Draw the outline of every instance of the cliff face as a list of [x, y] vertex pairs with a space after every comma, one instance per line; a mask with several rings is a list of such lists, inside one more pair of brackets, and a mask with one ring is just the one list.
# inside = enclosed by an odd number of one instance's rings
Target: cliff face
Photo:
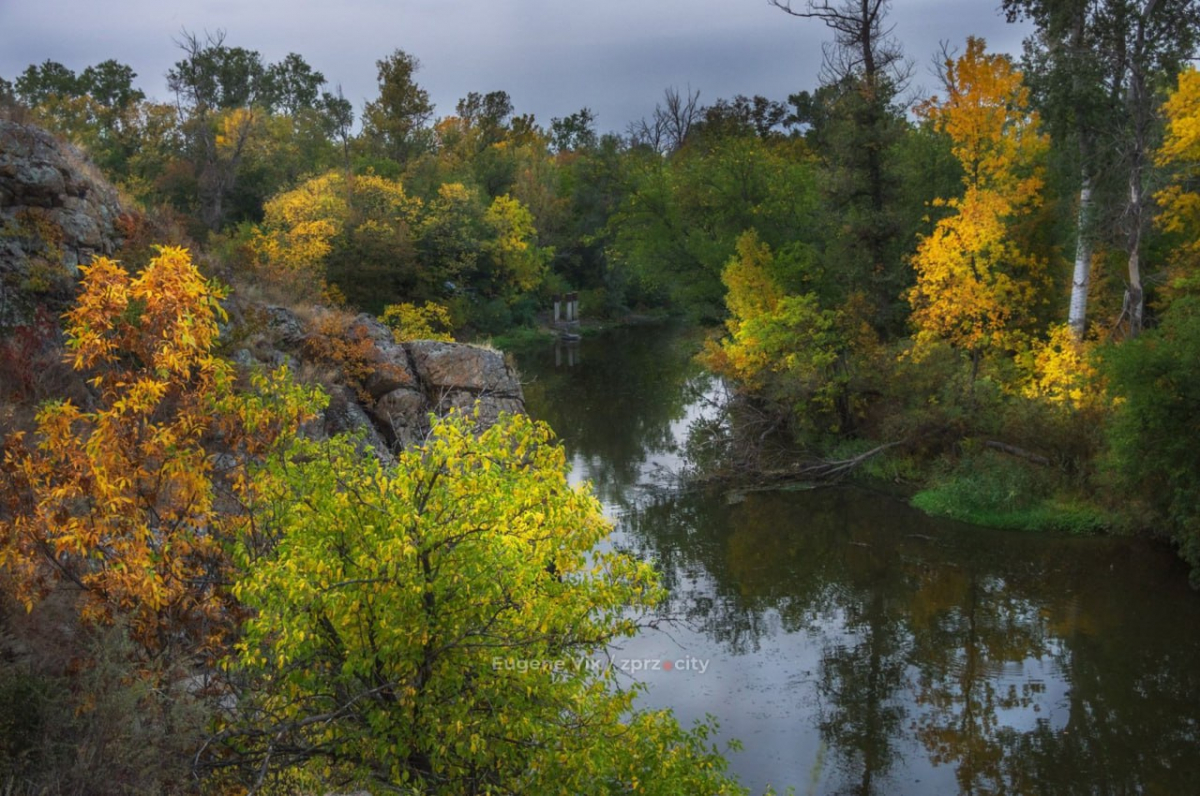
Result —
[[29, 322], [40, 305], [56, 316], [70, 301], [79, 264], [86, 264], [96, 255], [112, 255], [121, 244], [116, 224], [123, 211], [116, 191], [77, 148], [63, 143], [41, 128], [0, 120], [0, 329]]

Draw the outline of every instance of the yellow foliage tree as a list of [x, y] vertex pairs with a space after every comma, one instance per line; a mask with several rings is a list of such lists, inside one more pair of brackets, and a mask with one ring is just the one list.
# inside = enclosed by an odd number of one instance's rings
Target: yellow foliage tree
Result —
[[1028, 92], [1007, 56], [986, 54], [983, 40], [970, 37], [965, 55], [945, 63], [944, 78], [947, 98], [926, 101], [917, 111], [951, 138], [953, 152], [964, 168], [965, 195], [934, 203], [952, 210], [919, 245], [912, 261], [917, 281], [910, 293], [918, 350], [942, 340], [978, 355], [986, 351], [1015, 347], [1019, 330], [1045, 281], [1045, 262], [1023, 250], [1016, 232], [1016, 221], [1040, 203], [1043, 182], [1040, 162], [1048, 147], [1047, 138], [1039, 132], [1038, 114], [1028, 110]]
[[325, 278], [338, 283], [347, 296], [361, 289], [379, 290], [379, 278], [364, 288], [357, 277], [391, 273], [392, 279], [410, 264], [411, 230], [417, 222], [422, 206], [420, 199], [408, 196], [400, 182], [372, 174], [351, 176], [332, 171], [273, 198], [264, 207], [264, 219], [251, 240], [260, 268], [269, 279], [285, 284], [320, 284]]
[[764, 377], [772, 364], [752, 330], [757, 320], [774, 315], [784, 294], [767, 271], [772, 256], [769, 247], [759, 241], [756, 233], [748, 232], [739, 237], [737, 244], [737, 255], [728, 262], [722, 273], [722, 280], [727, 289], [725, 302], [731, 316], [725, 321], [728, 337], [719, 342], [708, 341], [703, 359], [708, 366], [717, 372], [733, 378], [751, 390], [762, 390]]
[[430, 302], [426, 302], [423, 307], [408, 303], [386, 306], [380, 320], [391, 329], [397, 342], [416, 340], [454, 341], [451, 332], [453, 326], [449, 311], [445, 306]]
[[1029, 376], [1023, 390], [1026, 397], [1037, 398], [1074, 409], [1099, 409], [1105, 404], [1105, 393], [1099, 373], [1092, 361], [1092, 346], [1076, 340], [1068, 325], [1059, 324], [1052, 327], [1047, 339], [1035, 341], [1030, 350]]
[[264, 222], [253, 237], [253, 245], [260, 262], [273, 277], [284, 280], [323, 278], [325, 257], [329, 254], [333, 237], [339, 233], [348, 214], [343, 179], [340, 174], [332, 173], [309, 180], [291, 191], [276, 196], [264, 205]]
[[728, 336], [719, 343], [710, 342], [702, 358], [711, 369], [734, 379], [752, 391], [759, 392], [794, 408], [800, 421], [818, 428], [838, 429], [851, 422], [844, 399], [848, 376], [845, 366], [845, 350], [849, 340], [842, 313], [822, 308], [815, 294], [787, 295], [770, 274], [775, 256], [752, 230], [738, 237], [736, 254], [722, 271], [730, 317], [726, 322]]
[[710, 723], [685, 731], [668, 711], [647, 710], [634, 703], [640, 687], [619, 687], [615, 667], [592, 665], [609, 643], [631, 635], [662, 594], [651, 565], [604, 545], [610, 528], [589, 488], [569, 484], [564, 453], [547, 427], [522, 416], [504, 415], [481, 433], [478, 415], [454, 412], [437, 422], [422, 445], [401, 451], [394, 468], [359, 456], [350, 440], [300, 441], [288, 456], [275, 458], [261, 474], [261, 518], [275, 529], [279, 544], [263, 556], [247, 550], [237, 593], [254, 612], [237, 646], [241, 674], [254, 682], [225, 737], [290, 780], [297, 792], [359, 789], [418, 794], [745, 794], [723, 774], [724, 762], [710, 742]]
[[251, 392], [237, 392], [234, 368], [214, 355], [223, 291], [201, 277], [183, 248], [166, 248], [135, 278], [117, 263], [102, 257], [85, 269], [79, 303], [67, 314], [67, 332], [73, 367], [90, 375], [96, 395], [95, 407], [86, 409], [65, 401], [47, 404], [40, 412], [34, 446], [18, 434], [6, 441], [1, 491], [7, 511], [0, 523], [0, 567], [8, 571], [18, 597], [28, 608], [62, 580], [81, 590], [80, 612], [87, 622], [128, 618], [133, 636], [151, 650], [181, 640], [199, 647], [216, 642], [235, 617], [223, 586], [229, 582], [229, 541], [253, 530], [238, 508], [251, 487], [245, 465], [264, 455], [314, 413], [318, 394], [292, 386], [286, 370], [255, 378]]
[[1155, 196], [1162, 210], [1157, 220], [1161, 229], [1180, 236], [1170, 258], [1177, 278], [1187, 280], [1190, 274], [1194, 280], [1195, 265], [1200, 264], [1200, 193], [1192, 189], [1200, 176], [1200, 73], [1193, 67], [1180, 74], [1177, 87], [1164, 105], [1167, 121], [1166, 136], [1156, 158], [1158, 165], [1176, 169], [1172, 183]]
[[507, 194], [495, 198], [484, 215], [484, 221], [494, 237], [483, 244], [483, 250], [490, 255], [502, 278], [501, 291], [507, 293], [529, 291], [538, 286], [544, 277], [553, 250], [537, 246], [537, 233], [532, 214], [522, 203]]

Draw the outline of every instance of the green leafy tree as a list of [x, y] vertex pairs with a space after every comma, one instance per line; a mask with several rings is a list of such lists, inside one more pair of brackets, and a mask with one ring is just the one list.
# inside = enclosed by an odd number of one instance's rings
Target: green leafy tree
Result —
[[454, 281], [473, 272], [480, 254], [480, 241], [484, 234], [483, 214], [485, 209], [476, 191], [469, 189], [461, 183], [445, 183], [438, 187], [435, 197], [425, 204], [425, 211], [419, 223], [417, 245], [420, 258], [437, 278]]
[[330, 139], [340, 142], [343, 155], [344, 165], [349, 171], [350, 163], [350, 144], [355, 116], [352, 103], [344, 97], [341, 86], [337, 85], [336, 93], [323, 92], [320, 103], [320, 110], [326, 134]]
[[326, 82], [324, 74], [313, 70], [303, 57], [296, 53], [289, 53], [283, 60], [267, 67], [262, 78], [263, 102], [270, 108], [286, 115], [295, 117], [301, 110], [317, 108], [320, 95], [320, 89]]
[[180, 123], [185, 143], [185, 162], [190, 164], [198, 198], [198, 218], [207, 229], [216, 230], [224, 224], [229, 214], [229, 202], [237, 187], [242, 162], [259, 134], [266, 114], [252, 107], [260, 101], [266, 69], [258, 52], [226, 45], [224, 33], [210, 34], [203, 40], [195, 34], [186, 32], [177, 43], [184, 55], [167, 73], [168, 86], [175, 95], [181, 114]]
[[145, 93], [134, 87], [133, 82], [137, 75], [130, 66], [109, 59], [94, 66], [85, 67], [78, 80], [78, 87], [81, 92], [89, 95], [104, 107], [115, 109], [124, 109], [145, 99]]
[[634, 710], [635, 689], [618, 688], [613, 669], [595, 666], [609, 641], [635, 632], [638, 618], [661, 594], [650, 565], [598, 546], [611, 528], [589, 490], [567, 484], [564, 453], [546, 427], [521, 416], [506, 416], [480, 434], [474, 416], [454, 414], [436, 424], [425, 445], [404, 452], [393, 469], [359, 457], [351, 441], [304, 442], [261, 474], [260, 519], [278, 543], [268, 555], [245, 551], [238, 594], [256, 614], [247, 624], [238, 662], [253, 684], [239, 713], [252, 726], [240, 740], [264, 770], [289, 768], [311, 787], [384, 787], [424, 793], [712, 794], [741, 792], [723, 773], [724, 763], [707, 741], [707, 725], [686, 733], [667, 712]]
[[1088, 0], [1048, 3], [1037, 0], [1005, 0], [1003, 5], [1010, 21], [1026, 18], [1035, 23], [1036, 33], [1025, 41], [1024, 69], [1032, 100], [1046, 122], [1055, 149], [1066, 152], [1071, 187], [1077, 187], [1078, 198], [1074, 236], [1075, 251], [1068, 324], [1077, 340], [1082, 340], [1087, 326], [1088, 301], [1094, 250], [1099, 239], [1101, 202], [1113, 203], [1113, 196], [1101, 196], [1104, 173], [1115, 170], [1117, 148], [1098, 146], [1102, 136], [1121, 111], [1118, 94], [1108, 88], [1114, 77], [1110, 72], [1115, 63], [1105, 55], [1103, 4]]
[[144, 100], [144, 94], [132, 85], [136, 76], [131, 67], [111, 59], [86, 68], [78, 75], [57, 62], [50, 61], [28, 67], [17, 80], [14, 92], [32, 112], [33, 121], [69, 139], [86, 150], [92, 159], [114, 179], [123, 180], [128, 173], [127, 162], [139, 147], [136, 122], [138, 105]]
[[482, 95], [476, 92], [469, 92], [467, 96], [459, 101], [456, 106], [456, 114], [467, 126], [479, 128], [481, 134], [479, 143], [483, 147], [489, 146], [503, 139], [508, 131], [508, 124], [514, 114], [514, 107], [508, 93], [504, 91], [495, 91]]
[[1200, 431], [1200, 301], [1193, 295], [1177, 299], [1163, 315], [1161, 325], [1132, 341], [1110, 348], [1104, 359], [1104, 370], [1110, 381], [1110, 392], [1119, 399], [1109, 433], [1113, 462], [1130, 495], [1141, 495], [1180, 549], [1181, 556], [1192, 566], [1191, 583], [1200, 588], [1200, 449], [1195, 442]]
[[553, 149], [557, 152], [570, 152], [595, 148], [598, 143], [598, 137], [595, 130], [595, 115], [589, 108], [585, 107], [579, 111], [564, 118], [552, 118], [550, 128], [550, 135]]
[[74, 71], [55, 61], [48, 60], [39, 65], [31, 65], [16, 79], [15, 86], [16, 94], [27, 106], [34, 107], [42, 104], [51, 98], [78, 96], [80, 92], [79, 80]]
[[363, 128], [362, 139], [373, 154], [404, 164], [427, 149], [429, 144], [428, 124], [432, 118], [434, 108], [427, 91], [416, 83], [415, 77], [421, 66], [418, 58], [397, 49], [392, 55], [377, 62], [380, 95], [377, 99], [367, 104], [362, 115]]
[[668, 158], [639, 149], [627, 155], [625, 170], [628, 192], [609, 220], [608, 231], [613, 240], [608, 252], [612, 263], [637, 275], [644, 284], [666, 293], [679, 308], [694, 316], [717, 319], [724, 316], [722, 270], [734, 253], [738, 237], [750, 229], [757, 230], [762, 240], [773, 247], [814, 242], [817, 232], [813, 219], [819, 203], [815, 164], [803, 141], [765, 140], [751, 134], [711, 138], [700, 137]]
[[780, 129], [788, 120], [788, 113], [785, 105], [759, 95], [749, 98], [743, 95], [737, 95], [732, 100], [720, 99], [711, 106], [704, 109], [702, 121], [696, 127], [703, 135], [756, 135], [762, 138], [768, 138], [780, 134]]
[[185, 31], [177, 43], [184, 56], [167, 71], [168, 87], [191, 115], [204, 117], [211, 112], [246, 107], [259, 101], [267, 69], [257, 51], [226, 45], [223, 30], [202, 39], [196, 34]]
[[833, 46], [826, 48], [819, 90], [789, 98], [796, 111], [790, 122], [809, 127], [809, 137], [823, 163], [825, 173], [822, 185], [830, 212], [827, 257], [828, 267], [841, 273], [851, 290], [867, 297], [870, 307], [868, 317], [879, 332], [896, 332], [901, 326], [905, 308], [896, 300], [909, 276], [903, 265], [901, 231], [897, 216], [900, 185], [894, 150], [905, 129], [903, 103], [899, 100], [911, 71], [887, 21], [891, 0], [769, 0], [770, 4], [795, 17], [819, 20], [834, 34]]

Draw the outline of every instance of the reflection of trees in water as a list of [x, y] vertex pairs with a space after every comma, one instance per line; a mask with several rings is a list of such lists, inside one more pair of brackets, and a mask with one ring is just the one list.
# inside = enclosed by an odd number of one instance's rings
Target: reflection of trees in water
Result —
[[916, 703], [921, 709], [916, 732], [935, 765], [954, 765], [961, 793], [1008, 792], [1004, 771], [1005, 747], [1003, 741], [1012, 729], [1002, 721], [1003, 711], [1030, 711], [1045, 685], [1005, 676], [1006, 665], [1019, 669], [1025, 661], [1049, 656], [1054, 651], [1047, 642], [1045, 620], [1037, 605], [1015, 597], [1008, 583], [1003, 579], [960, 567], [927, 568], [922, 586], [916, 593], [914, 664], [917, 670], [914, 686]]
[[[853, 491], [829, 490], [803, 494], [752, 494], [732, 505], [722, 496], [678, 495], [625, 516], [622, 537], [659, 566], [672, 593], [666, 611], [684, 617], [734, 654], [751, 654], [773, 632], [805, 633], [822, 647], [815, 683], [816, 721], [830, 751], [832, 792], [863, 794], [895, 792], [894, 773], [914, 741], [936, 765], [952, 766], [963, 793], [1097, 793], [1145, 791], [1156, 782], [1173, 794], [1198, 774], [1194, 751], [1200, 732], [1200, 641], [1178, 648], [1179, 628], [1165, 618], [1157, 589], [1130, 590], [1130, 583], [1153, 583], [1165, 558], [1151, 553], [1131, 562], [1132, 545], [1106, 540], [1060, 540], [948, 527], [888, 500]], [[1066, 705], [1052, 703], [1045, 686], [1052, 681], [1069, 694]], [[1200, 617], [1195, 597], [1182, 593], [1180, 602], [1193, 622]], [[1111, 578], [1117, 564], [1149, 568], [1129, 573], [1132, 580]], [[1069, 719], [1051, 723], [1050, 711], [1069, 711]]]
[[845, 587], [839, 591], [844, 619], [839, 635], [824, 637], [818, 688], [821, 708], [818, 717], [821, 734], [836, 757], [841, 783], [838, 792], [865, 795], [893, 792], [888, 775], [900, 755], [897, 745], [908, 710], [903, 698], [910, 640], [904, 621], [903, 585], [905, 570], [896, 566], [894, 544], [864, 543], [854, 549], [858, 555], [844, 559], [847, 563], [841, 574]]
[[669, 595], [660, 608], [662, 615], [683, 622], [728, 647], [734, 655], [758, 651], [758, 641], [769, 629], [768, 610], [774, 607], [771, 600], [744, 593], [729, 570], [730, 562], [719, 529], [728, 522], [729, 507], [719, 500], [711, 500], [699, 495], [673, 495], [653, 504], [625, 512], [620, 525], [622, 539], [637, 555], [655, 562]]
[[672, 331], [653, 328], [618, 330], [582, 342], [577, 366], [555, 366], [553, 343], [524, 347], [517, 352], [529, 414], [548, 423], [572, 453], [586, 463], [582, 475], [592, 481], [601, 497], [619, 505], [631, 487], [639, 482], [649, 455], [674, 451], [676, 446], [671, 424], [684, 418], [692, 396], [686, 387], [689, 382], [707, 382], [708, 378], [692, 359], [698, 346], [695, 339]]

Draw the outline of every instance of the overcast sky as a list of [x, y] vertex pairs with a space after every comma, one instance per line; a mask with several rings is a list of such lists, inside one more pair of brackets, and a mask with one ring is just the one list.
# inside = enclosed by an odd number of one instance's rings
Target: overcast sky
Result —
[[[258, 50], [268, 63], [296, 51], [360, 108], [377, 94], [375, 61], [400, 48], [418, 57], [423, 65], [417, 81], [429, 91], [439, 116], [453, 112], [456, 101], [468, 92], [508, 91], [519, 113], [533, 113], [542, 125], [587, 106], [597, 113], [600, 131], [623, 130], [628, 121], [648, 115], [667, 86], [700, 90], [703, 105], [739, 94], [760, 94], [782, 101], [792, 92], [815, 87], [827, 30], [817, 21], [790, 17], [758, 0], [339, 0], [0, 0], [0, 75], [12, 80], [29, 64], [53, 59], [77, 71], [111, 57], [134, 67], [140, 87], [152, 98], [169, 99], [163, 74], [180, 56], [174, 41], [181, 31], [226, 31], [226, 44]], [[930, 65], [941, 40], [962, 49], [967, 35], [984, 36], [993, 50], [1019, 54], [1026, 29], [1006, 24], [998, 10], [1000, 0], [895, 0], [891, 13], [896, 36], [917, 67], [917, 84], [933, 88]]]

